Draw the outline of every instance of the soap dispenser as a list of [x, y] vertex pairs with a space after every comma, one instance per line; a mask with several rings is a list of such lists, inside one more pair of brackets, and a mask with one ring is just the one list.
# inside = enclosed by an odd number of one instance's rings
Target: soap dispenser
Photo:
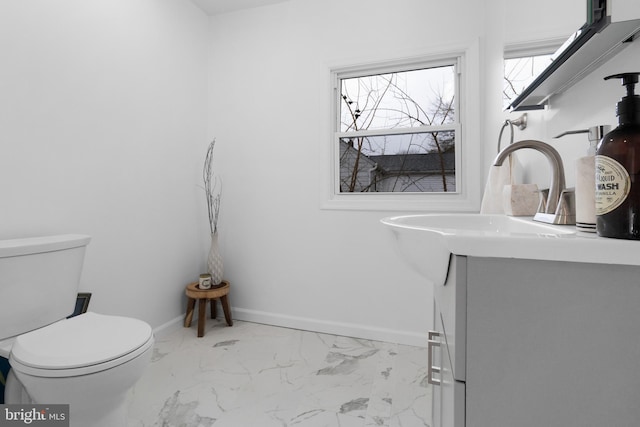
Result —
[[585, 156], [578, 158], [575, 163], [575, 172], [576, 170], [575, 185], [576, 223], [577, 230], [587, 232], [596, 233], [595, 194], [595, 157], [597, 144], [606, 133], [610, 131], [610, 126], [601, 125], [582, 130], [567, 131], [555, 137], [556, 139], [566, 135], [588, 133], [589, 147]]
[[634, 93], [635, 88], [640, 72], [618, 74], [605, 77], [605, 81], [616, 77], [622, 80], [622, 85], [626, 86], [627, 94], [618, 102], [616, 111], [618, 118], [619, 126], [604, 136], [597, 148], [595, 181], [596, 223], [596, 229], [599, 236], [623, 239], [640, 240], [640, 97]]

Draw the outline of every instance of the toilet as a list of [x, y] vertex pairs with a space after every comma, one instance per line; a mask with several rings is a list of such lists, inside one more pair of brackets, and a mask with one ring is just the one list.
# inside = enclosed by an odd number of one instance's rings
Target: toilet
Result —
[[147, 323], [137, 319], [89, 312], [67, 319], [74, 310], [85, 251], [91, 237], [82, 235], [62, 235], [56, 236], [7, 240], [0, 240], [0, 297], [4, 306], [0, 313], [0, 356], [8, 358], [11, 368], [5, 385], [5, 404], [69, 404], [69, 419], [71, 427], [115, 427], [126, 426], [126, 399], [129, 391], [139, 379], [150, 360], [154, 342], [153, 330]]

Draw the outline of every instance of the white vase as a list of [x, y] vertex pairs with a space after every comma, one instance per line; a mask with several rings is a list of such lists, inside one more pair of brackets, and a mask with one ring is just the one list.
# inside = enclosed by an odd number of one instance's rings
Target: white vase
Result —
[[218, 235], [217, 231], [211, 234], [211, 244], [210, 249], [207, 260], [207, 265], [208, 271], [211, 275], [211, 284], [215, 286], [220, 284], [223, 279], [223, 261], [220, 253], [218, 241]]

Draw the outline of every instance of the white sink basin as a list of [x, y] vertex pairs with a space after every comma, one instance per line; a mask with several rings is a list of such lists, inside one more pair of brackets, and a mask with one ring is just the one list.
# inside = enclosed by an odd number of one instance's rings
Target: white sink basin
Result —
[[420, 215], [410, 215], [385, 218], [381, 221], [385, 224], [395, 228], [407, 228], [416, 230], [429, 231], [444, 234], [496, 235], [551, 237], [564, 237], [575, 234], [575, 228], [564, 228], [544, 223], [534, 222], [528, 219], [503, 215], [463, 214], [422, 214]]
[[574, 237], [576, 233], [575, 228], [570, 226], [558, 226], [534, 222], [529, 219], [500, 215], [464, 214], [424, 214], [389, 217], [382, 219], [382, 223], [390, 227], [396, 238], [401, 255], [415, 270], [435, 285], [442, 285], [446, 279], [451, 254], [483, 256], [517, 257], [539, 259], [545, 259], [540, 253], [546, 245], [539, 242]]

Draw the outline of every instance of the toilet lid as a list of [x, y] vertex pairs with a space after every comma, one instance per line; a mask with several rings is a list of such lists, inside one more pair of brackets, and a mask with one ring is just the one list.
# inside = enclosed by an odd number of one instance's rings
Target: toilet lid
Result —
[[[151, 328], [147, 323], [137, 319], [88, 312], [69, 319], [62, 320], [40, 329], [18, 336], [11, 350], [11, 361], [16, 369], [26, 368], [30, 371], [37, 370], [67, 370], [94, 366], [99, 369], [90, 369], [94, 371], [102, 370], [97, 365], [109, 364], [113, 366], [130, 360], [124, 356], [134, 357], [139, 354], [137, 350], [149, 343], [153, 336]], [[108, 363], [120, 358], [126, 358], [118, 363]]]

